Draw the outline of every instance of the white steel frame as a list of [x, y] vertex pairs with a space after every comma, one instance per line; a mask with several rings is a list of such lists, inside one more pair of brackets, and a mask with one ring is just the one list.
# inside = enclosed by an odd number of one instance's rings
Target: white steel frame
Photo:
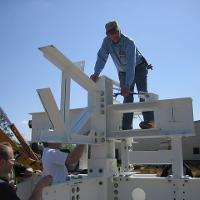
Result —
[[[176, 200], [190, 199], [195, 200], [199, 199], [200, 191], [196, 185], [200, 186], [200, 179], [188, 177], [183, 175], [182, 137], [188, 137], [194, 135], [194, 129], [192, 107], [192, 98], [186, 98], [156, 100], [139, 103], [117, 104], [113, 104], [113, 86], [117, 83], [106, 77], [101, 77], [97, 83], [95, 83], [57, 49], [53, 45], [40, 48], [46, 58], [57, 66], [62, 72], [62, 87], [60, 111], [56, 104], [50, 89], [46, 88], [37, 90], [44, 108], [46, 112], [38, 113], [32, 113], [32, 141], [51, 141], [65, 143], [81, 143], [90, 144], [91, 155], [88, 161], [88, 175], [78, 179], [73, 179], [65, 183], [55, 185], [45, 188], [43, 194], [43, 198], [49, 200], [53, 199], [66, 200], [85, 199], [118, 200], [122, 199], [133, 200], [167, 200], [171, 199]], [[155, 128], [146, 130], [135, 129], [131, 130], [121, 130], [121, 118], [123, 113], [132, 112], [153, 111], [155, 120]], [[134, 138], [156, 138], [158, 137], [166, 137], [171, 139], [171, 144], [172, 148], [169, 150], [147, 151], [142, 151], [134, 152], [132, 148]], [[172, 164], [172, 176], [164, 178], [142, 175], [138, 175], [130, 171], [130, 164]], [[70, 110], [69, 106], [70, 92], [70, 86], [71, 78], [88, 92], [88, 107], [80, 110]], [[115, 142], [121, 142], [121, 150], [122, 164], [119, 170], [115, 156]], [[74, 112], [79, 113], [74, 116]]]

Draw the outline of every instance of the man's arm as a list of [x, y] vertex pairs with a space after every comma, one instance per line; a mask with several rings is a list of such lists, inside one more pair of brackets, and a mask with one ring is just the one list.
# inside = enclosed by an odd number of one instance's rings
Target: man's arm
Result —
[[68, 164], [72, 164], [78, 162], [82, 155], [85, 147], [85, 145], [79, 145], [77, 146], [76, 146], [74, 150], [68, 155], [65, 163]]
[[89, 77], [95, 82], [96, 82], [99, 76], [99, 75], [103, 69], [107, 61], [109, 53], [108, 46], [108, 38], [104, 38], [102, 45], [97, 54], [97, 59], [94, 69], [94, 74], [93, 74]]
[[43, 177], [36, 185], [32, 193], [30, 198], [28, 199], [31, 200], [42, 200], [42, 192], [44, 188], [44, 187], [48, 186], [52, 184], [52, 181], [53, 179], [51, 175], [50, 175]]

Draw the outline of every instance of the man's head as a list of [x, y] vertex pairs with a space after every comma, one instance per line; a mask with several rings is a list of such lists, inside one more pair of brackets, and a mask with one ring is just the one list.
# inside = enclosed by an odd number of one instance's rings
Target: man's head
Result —
[[105, 26], [106, 31], [106, 35], [115, 43], [117, 43], [120, 39], [120, 29], [116, 21], [112, 21], [108, 22]]
[[12, 170], [12, 168], [14, 164], [15, 158], [14, 160], [14, 155], [11, 145], [8, 143], [0, 143], [0, 175], [5, 175], [9, 174]]

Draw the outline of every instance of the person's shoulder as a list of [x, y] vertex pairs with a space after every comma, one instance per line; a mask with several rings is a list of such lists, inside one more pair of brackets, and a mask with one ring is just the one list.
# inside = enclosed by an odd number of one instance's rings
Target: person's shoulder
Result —
[[134, 40], [130, 37], [126, 35], [122, 34], [121, 35], [122, 38], [125, 42], [134, 44]]
[[55, 156], [69, 154], [66, 152], [59, 151], [61, 150], [59, 149], [48, 148], [45, 150], [45, 154], [51, 156], [49, 155], [53, 156], [54, 155]]
[[51, 148], [48, 147], [45, 147], [43, 150], [43, 153], [49, 152], [47, 151]]
[[8, 194], [13, 192], [13, 189], [6, 181], [0, 180], [0, 195], [4, 194]]
[[55, 154], [55, 149], [52, 149], [48, 147], [45, 147], [43, 150], [43, 156], [47, 157], [48, 156]]
[[0, 178], [0, 198], [2, 199], [6, 199], [4, 200], [9, 199], [16, 200], [20, 200], [17, 196], [15, 188], [8, 183], [8, 182], [3, 179]]
[[47, 147], [47, 148], [44, 149], [44, 152], [49, 153], [54, 153], [60, 150], [52, 148]]
[[110, 39], [106, 36], [105, 38], [104, 36], [103, 42], [105, 43], [109, 43], [110, 41]]
[[9, 185], [9, 181], [8, 183], [7, 179], [1, 177], [0, 180], [0, 181], [1, 186], [5, 186], [12, 187]]
[[4, 182], [0, 181], [0, 191], [2, 191], [3, 189], [3, 191], [7, 190], [8, 191], [12, 189], [10, 185], [6, 182]]
[[0, 178], [0, 182], [1, 186], [8, 185], [10, 185], [7, 183], [9, 182], [5, 180], [7, 179], [1, 178]]

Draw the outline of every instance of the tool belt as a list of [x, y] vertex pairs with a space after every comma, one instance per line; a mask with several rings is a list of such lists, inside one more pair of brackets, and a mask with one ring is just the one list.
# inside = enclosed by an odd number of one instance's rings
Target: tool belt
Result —
[[153, 66], [147, 62], [147, 60], [143, 57], [142, 56], [142, 60], [141, 64], [145, 65], [148, 71], [149, 69], [153, 70]]

